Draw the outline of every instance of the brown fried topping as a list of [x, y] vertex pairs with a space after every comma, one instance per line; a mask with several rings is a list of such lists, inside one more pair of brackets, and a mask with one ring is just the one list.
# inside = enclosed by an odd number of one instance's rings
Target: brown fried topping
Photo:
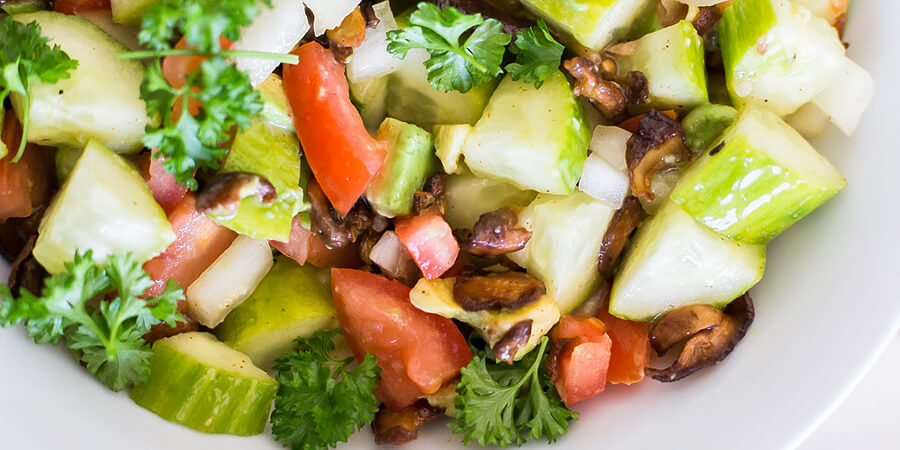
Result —
[[352, 49], [361, 45], [365, 38], [367, 21], [362, 12], [360, 7], [356, 7], [350, 14], [346, 16], [338, 27], [326, 31], [326, 36], [338, 46]]
[[415, 403], [399, 411], [392, 411], [383, 406], [377, 413], [372, 425], [375, 436], [375, 443], [381, 445], [386, 444], [399, 445], [407, 443], [416, 439], [419, 427], [439, 417], [444, 412], [443, 408], [431, 406], [426, 400], [420, 400]]
[[17, 295], [23, 288], [34, 294], [38, 295], [44, 287], [44, 280], [48, 274], [41, 264], [37, 261], [32, 252], [38, 235], [32, 235], [27, 241], [11, 265], [7, 284], [11, 292]]
[[654, 176], [662, 171], [678, 167], [689, 160], [691, 153], [685, 143], [684, 133], [681, 124], [656, 110], [651, 110], [640, 122], [637, 130], [627, 143], [626, 153], [632, 190], [634, 195], [648, 201], [652, 201], [655, 197], [651, 185]]
[[598, 266], [600, 274], [610, 280], [615, 272], [616, 264], [630, 236], [645, 217], [645, 213], [638, 199], [632, 195], [625, 199], [622, 207], [614, 215], [605, 233], [598, 259]]
[[491, 212], [482, 215], [473, 227], [472, 232], [460, 243], [464, 251], [477, 256], [493, 257], [523, 249], [531, 238], [532, 232], [517, 226], [519, 219], [515, 211], [507, 207]]
[[632, 71], [627, 73], [624, 78], [617, 80], [624, 90], [628, 103], [635, 105], [639, 105], [647, 101], [649, 97], [649, 85], [648, 80], [645, 74], [639, 71]]
[[444, 216], [446, 209], [444, 198], [446, 190], [447, 176], [441, 173], [433, 175], [427, 179], [421, 191], [415, 191], [413, 198], [412, 216], [432, 214]]
[[196, 196], [196, 207], [200, 212], [217, 216], [232, 216], [236, 214], [243, 200], [250, 197], [256, 197], [265, 205], [271, 204], [277, 197], [275, 187], [265, 178], [259, 175], [247, 172], [229, 172], [214, 176], [202, 191]]
[[372, 0], [363, 0], [360, 5], [360, 9], [365, 20], [366, 28], [376, 28], [380, 24], [380, 20], [375, 13]]
[[319, 237], [330, 248], [341, 248], [352, 243], [357, 238], [353, 228], [349, 223], [345, 223], [331, 204], [315, 179], [309, 179], [306, 193], [310, 203], [310, 211], [309, 209], [311, 231]]
[[496, 359], [500, 361], [512, 364], [516, 355], [521, 348], [525, 346], [531, 336], [533, 321], [532, 319], [528, 319], [519, 322], [508, 330], [500, 340], [493, 346], [492, 351]]
[[518, 272], [504, 272], [480, 276], [462, 276], [458, 277], [454, 286], [454, 299], [467, 311], [474, 311], [513, 309], [532, 303], [547, 293], [543, 282], [527, 274]]
[[604, 79], [601, 69], [596, 64], [586, 57], [575, 57], [564, 62], [563, 66], [574, 79], [574, 91], [575, 95], [587, 97], [595, 105], [604, 117], [611, 120], [624, 115], [627, 102], [627, 98], [622, 88], [614, 82]]
[[692, 23], [694, 27], [705, 42], [711, 42], [717, 34], [717, 25], [722, 16], [722, 14], [716, 6], [704, 6], [699, 8], [699, 11], [694, 19]]

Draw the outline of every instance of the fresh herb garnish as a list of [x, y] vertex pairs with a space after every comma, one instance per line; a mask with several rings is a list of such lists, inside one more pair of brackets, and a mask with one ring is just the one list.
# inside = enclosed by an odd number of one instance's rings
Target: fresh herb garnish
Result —
[[551, 443], [568, 431], [568, 421], [578, 419], [578, 414], [568, 409], [559, 397], [544, 369], [545, 352], [549, 340], [544, 336], [540, 347], [512, 365], [487, 361], [488, 357], [484, 352], [477, 352], [468, 366], [462, 369], [461, 381], [457, 384], [456, 418], [450, 425], [453, 432], [464, 435], [463, 442], [476, 441], [482, 446], [493, 445], [505, 446], [511, 444], [519, 445], [530, 439], [538, 439], [545, 437]]
[[553, 38], [543, 20], [540, 20], [537, 25], [518, 33], [515, 40], [510, 48], [511, 53], [516, 54], [516, 62], [507, 65], [506, 70], [511, 76], [513, 80], [522, 80], [527, 83], [532, 83], [536, 88], [540, 88], [545, 80], [558, 70], [565, 47]]
[[11, 161], [18, 162], [24, 151], [29, 129], [31, 103], [30, 86], [33, 82], [55, 83], [70, 76], [69, 72], [78, 67], [78, 62], [72, 59], [57, 45], [49, 45], [50, 39], [43, 36], [39, 24], [35, 22], [25, 24], [15, 20], [10, 15], [0, 20], [0, 105], [11, 92], [19, 94], [23, 97], [22, 121], [23, 135], [16, 153]]
[[410, 27], [389, 31], [387, 35], [389, 42], [387, 49], [391, 54], [404, 59], [410, 49], [421, 48], [427, 50], [431, 56], [425, 63], [430, 84], [438, 90], [467, 92], [477, 85], [490, 81], [503, 72], [501, 66], [506, 47], [512, 38], [502, 31], [502, 24], [494, 19], [485, 19], [479, 14], [469, 15], [463, 14], [455, 8], [449, 7], [442, 10], [434, 4], [421, 2], [409, 18]]
[[278, 359], [275, 366], [279, 386], [271, 419], [273, 436], [285, 447], [293, 449], [316, 449], [334, 447], [337, 443], [346, 441], [353, 433], [373, 420], [378, 409], [378, 402], [374, 394], [378, 384], [380, 369], [376, 364], [377, 358], [373, 355], [368, 354], [356, 368], [347, 370], [353, 359], [335, 360], [329, 355], [334, 348], [333, 339], [341, 330], [335, 330], [328, 332], [321, 332], [309, 338], [297, 339], [298, 350], [293, 353]]
[[[14, 298], [6, 285], [0, 285], [0, 325], [7, 327], [24, 321], [28, 335], [40, 344], [57, 344], [64, 336], [66, 347], [81, 352], [81, 360], [102, 383], [114, 391], [120, 391], [132, 384], [139, 384], [147, 380], [150, 368], [148, 360], [152, 352], [142, 337], [155, 324], [164, 322], [170, 326], [185, 319], [177, 311], [177, 302], [184, 298], [182, 289], [171, 281], [160, 296], [148, 299], [139, 298], [154, 283], [130, 253], [109, 256], [106, 266], [99, 266], [92, 258], [92, 251], [76, 254], [73, 261], [66, 264], [66, 272], [48, 277], [40, 298], [23, 289], [18, 299]], [[111, 301], [104, 300], [105, 295], [114, 292], [118, 295]]]

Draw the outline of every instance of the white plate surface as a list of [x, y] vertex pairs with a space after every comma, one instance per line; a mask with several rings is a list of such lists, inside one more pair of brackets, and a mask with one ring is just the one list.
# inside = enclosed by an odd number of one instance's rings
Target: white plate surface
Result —
[[[877, 96], [853, 140], [833, 132], [815, 144], [844, 174], [851, 184], [842, 194], [770, 244], [766, 277], [752, 292], [757, 304], [757, 319], [746, 338], [726, 362], [679, 383], [664, 385], [651, 380], [633, 387], [614, 387], [601, 396], [577, 406], [583, 417], [559, 444], [561, 448], [643, 449], [651, 448], [732, 449], [773, 449], [794, 447], [818, 426], [863, 376], [900, 324], [900, 299], [897, 292], [900, 216], [895, 189], [900, 169], [898, 94], [900, 31], [895, 22], [900, 15], [900, 2], [883, 0], [854, 0], [848, 36], [851, 56], [875, 76]], [[203, 435], [167, 422], [131, 403], [124, 394], [111, 394], [68, 357], [65, 349], [33, 345], [19, 328], [0, 330], [0, 424], [3, 449], [115, 449], [273, 449], [279, 447], [266, 435], [250, 438]], [[409, 449], [454, 448], [458, 440], [440, 425], [429, 427]], [[345, 448], [374, 448], [369, 431], [357, 434]]]

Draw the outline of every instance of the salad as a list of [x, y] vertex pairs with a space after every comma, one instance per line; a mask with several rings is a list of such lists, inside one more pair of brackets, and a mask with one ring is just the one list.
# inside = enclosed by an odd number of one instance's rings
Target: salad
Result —
[[249, 436], [270, 428], [274, 440], [291, 449], [331, 448], [370, 425], [377, 444], [407, 444], [430, 422], [443, 423], [467, 445], [520, 445], [530, 440], [558, 441], [579, 418], [572, 405], [601, 396], [607, 385], [678, 381], [724, 360], [744, 337], [756, 314], [748, 291], [763, 278], [767, 243], [840, 192], [847, 181], [809, 142], [833, 125], [850, 136], [873, 96], [872, 78], [845, 54], [846, 0], [389, 0], [0, 0], [0, 251], [11, 263], [8, 285], [0, 285], [0, 326], [20, 326], [38, 344], [63, 344], [97, 381], [164, 419], [202, 432]]

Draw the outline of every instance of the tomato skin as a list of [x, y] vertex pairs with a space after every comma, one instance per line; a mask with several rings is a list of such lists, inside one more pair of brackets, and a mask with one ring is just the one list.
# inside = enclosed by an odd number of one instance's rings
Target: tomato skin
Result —
[[552, 379], [560, 396], [568, 406], [601, 393], [605, 390], [612, 343], [610, 337], [606, 334], [604, 323], [595, 318], [577, 319], [568, 315], [552, 330], [551, 337], [555, 346], [559, 346], [557, 357], [547, 361], [558, 365], [550, 370]]
[[349, 86], [345, 76], [344, 66], [336, 61], [332, 53], [315, 42], [310, 42], [291, 52], [299, 57], [299, 63], [295, 65], [284, 65], [284, 86], [294, 118], [295, 127], [311, 169], [326, 196], [337, 212], [343, 216], [347, 214], [383, 166], [387, 153], [387, 144], [373, 139], [368, 133], [357, 110], [350, 101]]
[[607, 376], [607, 382], [614, 384], [633, 384], [644, 380], [644, 372], [650, 356], [649, 331], [649, 324], [644, 322], [635, 322], [622, 319], [609, 314], [608, 307], [603, 307], [598, 317], [606, 326], [606, 331], [612, 341], [611, 354]]
[[174, 175], [166, 172], [159, 160], [155, 156], [158, 150], [154, 149], [149, 153], [144, 153], [141, 158], [141, 173], [158, 204], [160, 204], [167, 213], [184, 198], [187, 193], [188, 189], [182, 185], [176, 183]]
[[425, 278], [430, 280], [438, 278], [454, 266], [459, 254], [459, 246], [448, 223], [439, 215], [421, 215], [395, 221], [395, 232], [421, 270]]
[[352, 269], [331, 269], [333, 297], [339, 320], [348, 343], [356, 358], [360, 359], [367, 353], [376, 355], [381, 369], [381, 381], [375, 395], [392, 410], [399, 410], [410, 405], [423, 395], [436, 392], [445, 383], [457, 377], [461, 369], [471, 361], [472, 355], [463, 336], [450, 319], [424, 312], [414, 307], [409, 300], [410, 287], [374, 274]]
[[236, 237], [236, 233], [217, 224], [195, 208], [195, 197], [190, 193], [174, 206], [167, 216], [176, 235], [175, 241], [161, 254], [144, 264], [144, 268], [155, 283], [147, 291], [147, 295], [153, 296], [162, 293], [168, 280], [172, 277], [183, 289], [189, 287], [230, 245]]
[[294, 260], [301, 265], [308, 263], [317, 267], [324, 268], [340, 267], [354, 268], [362, 265], [358, 246], [353, 244], [337, 249], [329, 249], [322, 240], [301, 224], [296, 217], [292, 223], [291, 235], [288, 242], [269, 241], [270, 245], [286, 256]]
[[0, 160], [0, 224], [11, 218], [19, 218], [31, 216], [34, 207], [47, 203], [51, 197], [55, 181], [54, 167], [52, 161], [52, 150], [28, 143], [18, 163], [12, 163], [22, 138], [22, 129], [14, 111], [6, 111], [3, 129], [0, 137], [7, 147], [9, 153]]
[[110, 0], [56, 0], [53, 5], [55, 11], [70, 15], [75, 15], [79, 12], [88, 11], [93, 11], [106, 9], [110, 9]]

